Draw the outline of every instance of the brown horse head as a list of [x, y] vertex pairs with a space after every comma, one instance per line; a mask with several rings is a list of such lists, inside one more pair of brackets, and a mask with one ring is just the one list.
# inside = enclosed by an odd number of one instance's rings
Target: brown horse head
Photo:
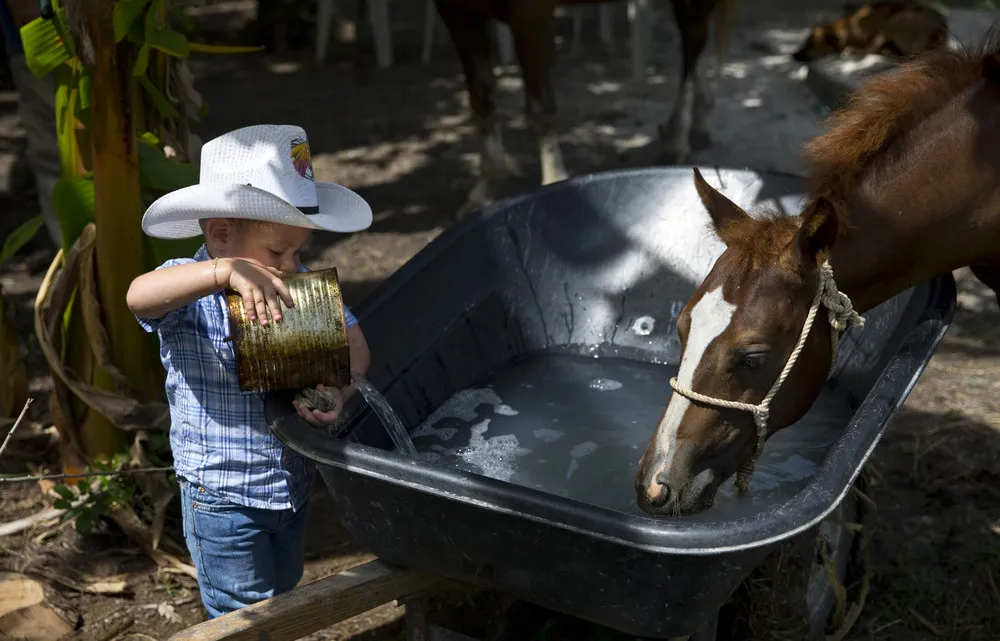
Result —
[[[824, 264], [838, 235], [837, 214], [828, 201], [818, 198], [801, 217], [791, 218], [766, 213], [756, 219], [709, 185], [695, 168], [695, 187], [711, 218], [713, 229], [727, 247], [682, 311], [677, 324], [682, 350], [675, 391], [641, 460], [635, 483], [638, 503], [647, 514], [678, 515], [698, 512], [710, 508], [720, 484], [753, 460], [764, 437], [798, 420], [813, 403], [825, 382], [831, 363], [831, 327], [825, 314], [812, 312], [817, 321], [802, 338], [810, 309], [818, 306], [820, 287], [826, 282]], [[714, 402], [757, 404], [767, 397], [795, 350], [796, 358], [770, 402], [761, 431], [749, 407], [723, 407]], [[696, 397], [709, 397], [706, 403]]]
[[836, 290], [828, 260], [837, 268], [837, 275], [864, 311], [926, 279], [966, 264], [1000, 296], [1000, 222], [996, 175], [999, 162], [995, 132], [1000, 131], [1000, 31], [992, 31], [979, 45], [955, 52], [945, 48], [921, 53], [916, 59], [868, 81], [829, 121], [830, 130], [806, 145], [808, 206], [795, 219], [763, 213], [753, 218], [695, 174], [695, 186], [726, 249], [686, 305], [677, 323], [683, 349], [673, 394], [640, 463], [635, 482], [638, 506], [653, 515], [683, 515], [710, 508], [720, 484], [735, 473], [741, 492], [765, 437], [801, 418], [816, 399], [828, 375], [836, 338], [845, 321], [860, 324], [850, 302]]

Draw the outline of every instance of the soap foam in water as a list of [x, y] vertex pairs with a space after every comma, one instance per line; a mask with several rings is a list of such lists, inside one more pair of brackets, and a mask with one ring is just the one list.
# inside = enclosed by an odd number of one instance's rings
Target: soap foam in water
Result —
[[511, 434], [485, 438], [485, 434], [489, 428], [490, 419], [486, 419], [471, 429], [471, 435], [468, 446], [451, 449], [444, 452], [443, 457], [456, 457], [468, 465], [460, 466], [464, 469], [482, 474], [491, 478], [507, 481], [514, 475], [516, 467], [516, 458], [531, 451], [520, 447], [518, 438]]
[[545, 443], [552, 443], [566, 434], [566, 433], [547, 428], [540, 428], [533, 431], [532, 434], [538, 439]]
[[579, 459], [592, 453], [597, 450], [597, 445], [590, 441], [586, 441], [575, 446], [570, 450], [569, 455], [571, 459], [566, 476], [567, 481], [571, 478], [579, 466]]
[[[412, 434], [416, 448], [424, 460], [625, 513], [644, 516], [635, 503], [633, 483], [640, 456], [652, 436], [670, 396], [669, 378], [677, 373], [677, 367], [618, 359], [544, 353], [511, 363], [493, 373], [483, 386], [462, 390], [433, 412]], [[720, 489], [713, 509], [685, 518], [708, 520], [746, 516], [773, 505], [783, 503], [804, 488], [851, 415], [842, 399], [824, 391], [804, 419], [771, 437], [755, 467], [748, 495], [739, 498], [731, 478]], [[611, 390], [595, 381], [609, 381], [618, 385]]]
[[590, 383], [589, 388], [600, 391], [614, 391], [619, 389], [623, 386], [621, 382], [604, 378], [596, 378]]

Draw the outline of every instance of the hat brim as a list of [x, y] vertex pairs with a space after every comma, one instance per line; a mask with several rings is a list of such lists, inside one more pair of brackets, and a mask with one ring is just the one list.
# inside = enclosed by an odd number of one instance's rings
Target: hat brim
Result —
[[338, 184], [317, 182], [316, 189], [319, 214], [305, 214], [296, 207], [272, 193], [249, 185], [193, 185], [165, 194], [150, 205], [142, 218], [142, 228], [147, 235], [160, 238], [175, 239], [194, 237], [203, 234], [198, 220], [206, 218], [243, 218], [342, 233], [356, 232], [368, 228], [372, 222], [372, 210], [368, 203], [355, 192]]

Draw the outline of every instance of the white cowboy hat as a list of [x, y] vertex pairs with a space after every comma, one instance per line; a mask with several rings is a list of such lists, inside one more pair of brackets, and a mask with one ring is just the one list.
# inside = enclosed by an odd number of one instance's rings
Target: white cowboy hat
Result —
[[231, 131], [208, 142], [202, 147], [199, 183], [165, 194], [150, 205], [142, 218], [142, 229], [150, 236], [175, 239], [202, 235], [199, 219], [220, 217], [245, 218], [336, 232], [354, 232], [368, 228], [372, 221], [372, 212], [368, 203], [352, 190], [334, 183], [315, 182], [307, 136], [303, 128], [287, 125], [255, 125]]

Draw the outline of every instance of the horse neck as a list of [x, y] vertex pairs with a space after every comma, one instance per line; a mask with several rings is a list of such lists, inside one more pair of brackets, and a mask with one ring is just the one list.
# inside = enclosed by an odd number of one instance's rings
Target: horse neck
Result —
[[850, 296], [857, 311], [866, 310], [917, 284], [966, 265], [1000, 261], [1000, 110], [995, 89], [980, 86], [926, 120], [872, 161], [840, 204], [846, 215], [844, 234], [836, 242], [829, 258], [840, 289]]

